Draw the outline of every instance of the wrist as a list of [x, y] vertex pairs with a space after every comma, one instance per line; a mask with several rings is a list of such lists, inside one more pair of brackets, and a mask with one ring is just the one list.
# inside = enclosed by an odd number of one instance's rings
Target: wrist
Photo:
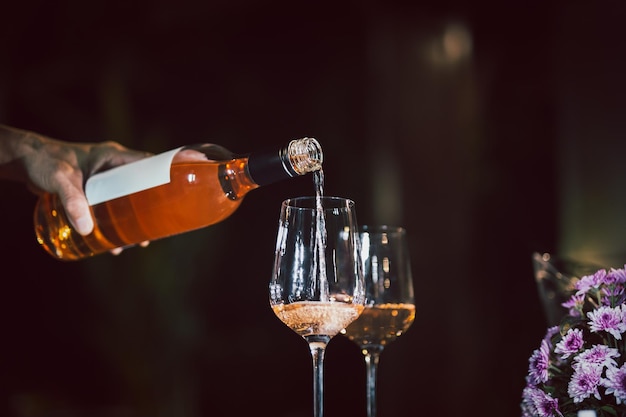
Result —
[[4, 179], [22, 181], [26, 182], [28, 179], [24, 163], [25, 158], [35, 150], [41, 146], [44, 138], [41, 136], [29, 131], [14, 128], [0, 124], [0, 179]]

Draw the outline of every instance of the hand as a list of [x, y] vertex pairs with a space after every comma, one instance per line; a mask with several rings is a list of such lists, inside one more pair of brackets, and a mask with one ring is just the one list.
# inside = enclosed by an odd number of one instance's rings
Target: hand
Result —
[[[0, 125], [0, 178], [19, 180], [25, 183], [35, 193], [50, 192], [58, 195], [67, 213], [69, 220], [79, 234], [88, 236], [93, 230], [94, 224], [83, 187], [88, 177], [98, 172], [147, 157], [149, 153], [133, 150], [113, 141], [94, 143], [75, 143], [56, 140], [31, 132]], [[115, 254], [121, 253], [122, 247], [111, 251]], [[148, 242], [143, 242], [140, 246], [147, 246]]]

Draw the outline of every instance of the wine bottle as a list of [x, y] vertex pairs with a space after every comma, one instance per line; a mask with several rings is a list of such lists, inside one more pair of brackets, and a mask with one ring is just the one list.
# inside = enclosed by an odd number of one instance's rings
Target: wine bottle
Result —
[[94, 231], [85, 237], [76, 232], [70, 223], [57, 195], [49, 193], [42, 195], [37, 202], [34, 214], [34, 223], [37, 241], [52, 256], [60, 260], [79, 260], [117, 248], [135, 245], [142, 242], [155, 240], [216, 224], [233, 214], [249, 191], [280, 180], [298, 176], [322, 169], [323, 155], [319, 142], [314, 137], [291, 140], [287, 145], [275, 151], [237, 155], [217, 144], [203, 144], [186, 146], [111, 169], [91, 176], [84, 186], [94, 221]]

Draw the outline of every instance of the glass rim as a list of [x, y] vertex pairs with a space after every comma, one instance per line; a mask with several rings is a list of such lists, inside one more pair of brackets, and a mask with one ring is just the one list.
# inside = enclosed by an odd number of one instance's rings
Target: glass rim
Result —
[[318, 197], [314, 196], [301, 196], [285, 199], [281, 205], [285, 208], [303, 210], [317, 209], [317, 203], [319, 198], [322, 202], [322, 208], [326, 210], [333, 209], [353, 209], [356, 203], [350, 198], [335, 196], [322, 196]]

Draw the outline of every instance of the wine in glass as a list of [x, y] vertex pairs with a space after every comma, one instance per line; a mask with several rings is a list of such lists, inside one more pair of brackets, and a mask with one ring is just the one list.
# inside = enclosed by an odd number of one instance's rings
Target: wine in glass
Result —
[[318, 195], [317, 197], [300, 197], [286, 200], [282, 203], [279, 224], [272, 278], [269, 287], [271, 308], [278, 318], [308, 343], [313, 362], [314, 417], [323, 417], [323, 367], [325, 350], [330, 340], [359, 316], [363, 309], [364, 297], [364, 285], [359, 254], [359, 237], [353, 201], [345, 198]]
[[367, 417], [375, 417], [377, 409], [376, 389], [379, 358], [384, 348], [405, 332], [413, 323], [415, 316], [415, 305], [409, 252], [405, 229], [401, 227], [364, 225], [360, 229], [361, 251], [366, 293], [365, 307], [361, 315], [341, 332], [360, 347], [366, 363], [367, 409]]

